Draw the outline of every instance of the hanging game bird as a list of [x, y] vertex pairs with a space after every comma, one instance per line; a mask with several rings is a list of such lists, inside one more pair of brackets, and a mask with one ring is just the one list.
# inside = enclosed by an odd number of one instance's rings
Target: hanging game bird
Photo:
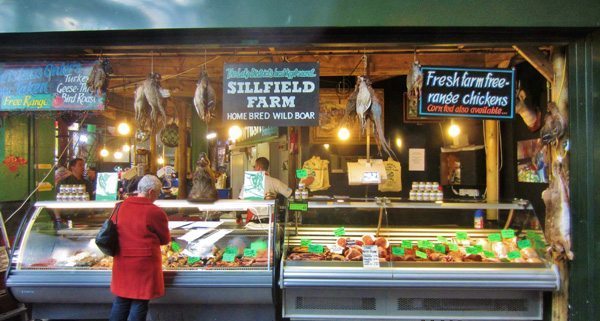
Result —
[[112, 66], [109, 60], [105, 58], [99, 58], [94, 64], [91, 70], [86, 83], [88, 89], [93, 93], [100, 96], [106, 92], [108, 87], [109, 79], [109, 74], [113, 73]]
[[360, 76], [357, 77], [358, 87], [358, 92], [356, 98], [356, 112], [359, 118], [361, 127], [363, 132], [365, 128], [366, 124], [365, 124], [367, 116], [367, 112], [371, 106], [372, 102], [372, 98], [367, 83], [366, 77]]
[[215, 184], [216, 181], [214, 173], [210, 165], [210, 161], [206, 153], [202, 152], [197, 162], [197, 167], [193, 175], [193, 185], [188, 197], [188, 201], [193, 202], [213, 202], [217, 200], [217, 192]]
[[[164, 127], [166, 123], [166, 114], [163, 105], [163, 98], [160, 91], [161, 89], [160, 85], [161, 75], [157, 73], [150, 73], [140, 86], [136, 89], [134, 103], [135, 115], [138, 128], [155, 133]], [[159, 112], [161, 117], [159, 119]]]
[[214, 90], [210, 83], [206, 70], [207, 69], [203, 69], [200, 74], [200, 78], [197, 83], [197, 87], [194, 95], [193, 102], [197, 112], [200, 118], [208, 124], [213, 117], [214, 119], [214, 111], [216, 107], [216, 95]]

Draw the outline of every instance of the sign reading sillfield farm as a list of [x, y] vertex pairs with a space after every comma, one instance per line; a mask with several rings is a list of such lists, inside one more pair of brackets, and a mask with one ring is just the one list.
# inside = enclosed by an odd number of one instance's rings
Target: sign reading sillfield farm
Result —
[[94, 61], [57, 61], [51, 62], [5, 63], [0, 65], [0, 111], [44, 111], [67, 110], [104, 110], [105, 95], [98, 96], [88, 90], [86, 83]]
[[493, 119], [512, 119], [514, 115], [514, 69], [481, 69], [422, 66], [423, 82], [418, 114], [422, 116], [471, 117]]
[[245, 125], [266, 126], [318, 126], [319, 121], [319, 63], [252, 63], [250, 64], [225, 64], [223, 76], [223, 120]]

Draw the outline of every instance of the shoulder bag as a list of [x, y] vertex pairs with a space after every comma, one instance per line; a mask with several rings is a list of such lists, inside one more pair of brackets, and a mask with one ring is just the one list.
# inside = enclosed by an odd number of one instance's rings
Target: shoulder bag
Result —
[[[118, 220], [118, 211], [120, 206], [122, 202], [118, 202], [115, 206], [111, 215], [103, 224], [95, 238], [95, 242], [98, 247], [105, 255], [112, 256], [116, 254], [119, 245], [117, 228], [116, 224]], [[115, 215], [115, 223], [111, 220], [113, 215]]]

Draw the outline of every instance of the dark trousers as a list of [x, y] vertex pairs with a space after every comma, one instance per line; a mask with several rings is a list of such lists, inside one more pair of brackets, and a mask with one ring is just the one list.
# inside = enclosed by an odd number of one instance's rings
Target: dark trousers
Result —
[[140, 300], [124, 298], [116, 296], [113, 302], [109, 321], [145, 321], [148, 310], [148, 306], [149, 300]]

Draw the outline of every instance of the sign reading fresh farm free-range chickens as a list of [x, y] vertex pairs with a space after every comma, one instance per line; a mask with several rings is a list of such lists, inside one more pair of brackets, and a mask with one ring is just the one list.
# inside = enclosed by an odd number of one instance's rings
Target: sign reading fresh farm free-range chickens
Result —
[[430, 66], [423, 66], [421, 70], [423, 75], [422, 87], [418, 113], [421, 116], [471, 117], [493, 119], [512, 119], [514, 115], [514, 83], [515, 79], [514, 70], [510, 69], [480, 69]]
[[0, 111], [44, 111], [67, 110], [104, 110], [105, 94], [99, 96], [88, 89], [86, 83], [95, 61], [54, 61], [52, 62], [21, 62], [0, 64]]
[[318, 126], [319, 120], [319, 63], [249, 63], [247, 64], [225, 64], [223, 76], [223, 120], [234, 122], [244, 125], [267, 126]]

